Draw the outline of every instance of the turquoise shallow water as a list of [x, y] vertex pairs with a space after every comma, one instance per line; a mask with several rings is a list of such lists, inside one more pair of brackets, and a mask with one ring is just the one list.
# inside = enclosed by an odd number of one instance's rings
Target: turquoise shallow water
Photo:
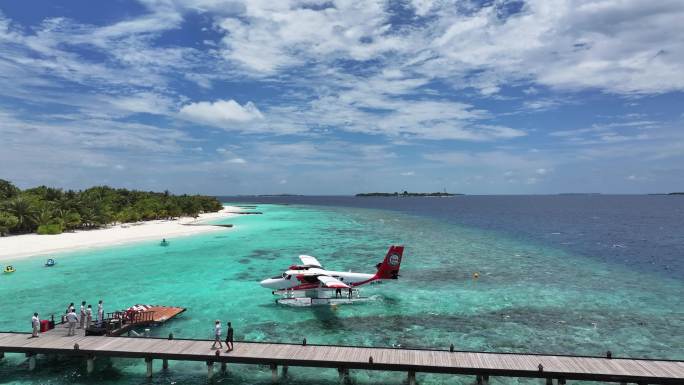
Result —
[[[258, 205], [265, 215], [246, 215], [224, 221], [236, 225], [235, 229], [204, 235], [172, 239], [170, 247], [160, 247], [156, 241], [59, 255], [56, 268], [43, 268], [41, 258], [15, 261], [16, 274], [0, 276], [0, 330], [27, 330], [31, 313], [37, 310], [42, 316], [62, 310], [69, 302], [104, 300], [107, 311], [139, 303], [177, 305], [189, 308], [180, 318], [152, 332], [163, 337], [170, 332], [185, 338], [210, 338], [213, 319], [231, 320], [236, 328], [236, 339], [294, 342], [306, 337], [309, 342], [375, 346], [448, 347], [450, 343], [464, 350], [519, 351], [598, 355], [610, 349], [614, 355], [684, 359], [684, 282], [633, 271], [626, 267], [607, 264], [493, 232], [462, 227], [436, 220], [379, 210], [302, 206]], [[278, 274], [304, 253], [315, 255], [328, 268], [372, 272], [391, 243], [407, 245], [400, 280], [366, 288], [362, 293], [373, 298], [367, 303], [336, 307], [294, 308], [276, 305], [270, 292], [257, 284], [261, 279]], [[65, 359], [53, 364], [41, 359], [38, 372], [28, 375], [19, 355], [12, 355], [0, 365], [0, 383], [107, 383], [112, 385], [146, 383], [142, 361], [117, 359], [111, 369], [99, 362], [96, 376], [85, 377], [83, 361]], [[156, 374], [152, 383], [206, 383], [204, 366], [199, 363], [172, 363], [172, 371]], [[234, 366], [230, 373], [217, 379], [220, 384], [270, 383], [270, 371], [257, 366]], [[336, 371], [292, 367], [287, 383], [337, 383]], [[354, 383], [403, 383], [405, 374], [355, 371], [352, 375]], [[420, 383], [472, 383], [472, 378], [419, 374]], [[497, 379], [499, 383], [536, 383], [528, 380]], [[481, 278], [474, 280], [471, 273], [479, 271]]]

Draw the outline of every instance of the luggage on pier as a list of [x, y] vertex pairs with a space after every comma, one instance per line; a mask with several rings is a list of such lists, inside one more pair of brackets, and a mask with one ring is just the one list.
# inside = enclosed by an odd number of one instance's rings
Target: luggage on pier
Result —
[[48, 320], [41, 320], [40, 323], [40, 332], [43, 333], [48, 331], [49, 329], [50, 331], [50, 321]]

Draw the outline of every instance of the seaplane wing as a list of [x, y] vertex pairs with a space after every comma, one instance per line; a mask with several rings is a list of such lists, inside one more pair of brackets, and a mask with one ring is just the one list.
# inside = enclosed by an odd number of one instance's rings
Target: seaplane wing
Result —
[[303, 264], [308, 267], [315, 267], [322, 268], [322, 266], [320, 263], [315, 257], [307, 255], [300, 255], [299, 257]]
[[350, 286], [335, 278], [328, 276], [319, 275], [317, 278], [325, 287], [330, 288], [350, 288]]

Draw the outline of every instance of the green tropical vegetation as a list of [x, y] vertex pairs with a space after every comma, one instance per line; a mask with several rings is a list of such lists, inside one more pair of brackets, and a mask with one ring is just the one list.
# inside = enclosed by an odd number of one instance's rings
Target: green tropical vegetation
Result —
[[218, 211], [222, 209], [221, 203], [214, 197], [195, 195], [172, 195], [167, 191], [161, 193], [112, 188], [107, 186], [98, 186], [78, 191], [41, 186], [24, 190], [18, 188], [8, 181], [0, 179], [0, 236], [23, 233], [54, 234], [81, 229], [93, 229], [117, 223], [124, 223], [160, 219], [170, 219], [185, 216], [197, 217], [201, 213]]

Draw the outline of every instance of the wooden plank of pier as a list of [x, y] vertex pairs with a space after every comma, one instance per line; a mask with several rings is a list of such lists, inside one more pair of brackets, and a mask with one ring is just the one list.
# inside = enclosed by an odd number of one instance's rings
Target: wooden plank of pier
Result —
[[[237, 342], [233, 351], [216, 356], [216, 350], [210, 349], [212, 341], [175, 339], [79, 336], [68, 337], [51, 333], [42, 335], [38, 338], [28, 338], [30, 334], [18, 333], [0, 333], [0, 352], [79, 355], [237, 363], [398, 371], [543, 378], [562, 378], [566, 380], [584, 380], [660, 384], [684, 384], [684, 361], [547, 355], [473, 352], [384, 348], [244, 342]], [[79, 344], [79, 350], [74, 350], [74, 343]], [[543, 371], [538, 368], [541, 363]]]

